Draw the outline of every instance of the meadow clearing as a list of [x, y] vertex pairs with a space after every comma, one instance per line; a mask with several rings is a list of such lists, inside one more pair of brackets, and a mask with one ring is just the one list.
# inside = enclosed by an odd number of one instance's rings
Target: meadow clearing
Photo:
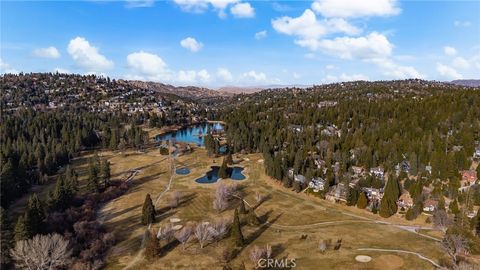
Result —
[[[297, 269], [435, 269], [431, 263], [421, 259], [416, 255], [389, 251], [359, 250], [363, 248], [397, 250], [416, 252], [437, 262], [444, 254], [437, 241], [393, 225], [398, 224], [413, 225], [398, 216], [385, 220], [365, 211], [329, 202], [302, 193], [297, 194], [283, 187], [267, 177], [264, 173], [261, 154], [234, 155], [235, 165], [244, 167], [245, 180], [240, 181], [228, 180], [219, 180], [228, 183], [238, 183], [242, 188], [245, 201], [255, 205], [255, 194], [258, 192], [269, 197], [255, 209], [257, 216], [264, 217], [268, 222], [259, 226], [242, 226], [242, 232], [248, 244], [228, 264], [236, 270], [243, 262], [248, 270], [254, 266], [249, 258], [250, 249], [254, 246], [271, 245], [274, 258], [295, 258]], [[107, 269], [221, 269], [223, 265], [220, 258], [224, 246], [228, 246], [228, 239], [206, 245], [202, 250], [196, 241], [190, 241], [184, 250], [179, 246], [175, 246], [154, 260], [146, 260], [142, 253], [142, 241], [146, 227], [140, 223], [143, 202], [147, 193], [151, 195], [154, 203], [159, 195], [167, 188], [171, 174], [170, 159], [159, 154], [158, 150], [151, 149], [144, 152], [102, 153], [102, 156], [110, 158], [113, 178], [128, 177], [133, 169], [139, 171], [131, 180], [131, 186], [126, 194], [104, 205], [99, 211], [99, 217], [109, 231], [114, 232], [118, 241], [109, 252]], [[204, 148], [196, 148], [193, 153], [178, 156], [175, 160], [176, 167], [187, 167], [192, 171], [187, 175], [173, 175], [171, 187], [156, 203], [157, 220], [150, 228], [154, 230], [169, 223], [171, 218], [179, 218], [182, 225], [191, 222], [211, 221], [220, 217], [232, 218], [236, 202], [228, 209], [220, 213], [212, 208], [216, 184], [198, 184], [194, 180], [204, 174], [213, 165], [221, 165], [222, 157], [208, 157]], [[342, 247], [338, 250], [328, 250], [323, 253], [318, 250], [319, 241], [329, 239], [335, 242], [342, 238]], [[175, 191], [179, 192], [182, 198], [178, 207], [171, 209], [168, 205], [168, 197]], [[367, 255], [373, 258], [369, 263], [360, 263], [355, 260], [356, 255]], [[421, 226], [427, 225], [421, 220], [417, 220], [416, 225]]]

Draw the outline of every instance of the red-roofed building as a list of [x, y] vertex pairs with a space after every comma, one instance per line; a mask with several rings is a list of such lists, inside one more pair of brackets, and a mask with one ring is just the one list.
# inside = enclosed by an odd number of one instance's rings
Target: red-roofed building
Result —
[[466, 170], [461, 172], [462, 175], [461, 186], [469, 186], [475, 184], [475, 183], [477, 180], [477, 172], [473, 170]]

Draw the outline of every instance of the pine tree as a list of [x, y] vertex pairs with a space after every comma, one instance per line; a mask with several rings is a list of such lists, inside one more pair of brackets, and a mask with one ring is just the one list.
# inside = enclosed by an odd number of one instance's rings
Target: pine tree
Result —
[[15, 226], [14, 231], [14, 236], [15, 242], [28, 239], [32, 236], [28, 230], [26, 223], [25, 218], [22, 214], [18, 219]]
[[148, 233], [145, 245], [145, 257], [148, 259], [152, 259], [160, 255], [161, 250], [159, 241], [155, 233], [149, 230], [148, 229], [147, 235]]
[[25, 221], [25, 225], [27, 229], [31, 234], [31, 235], [35, 235], [42, 232], [43, 224], [44, 224], [43, 220], [45, 219], [45, 214], [42, 202], [41, 202], [38, 197], [35, 193], [29, 197], [27, 209], [25, 215], [26, 216]]
[[228, 165], [232, 165], [233, 163], [233, 158], [231, 153], [230, 150], [226, 157], [225, 160], [226, 158], [226, 162]]
[[246, 214], [247, 212], [247, 208], [246, 210], [245, 204], [243, 200], [244, 199], [240, 200], [239, 211], [240, 214]]
[[225, 159], [224, 159], [220, 168], [219, 169], [218, 173], [218, 177], [224, 179], [229, 178], [230, 176], [228, 172], [229, 168], [228, 167]]
[[394, 178], [390, 178], [387, 183], [384, 194], [380, 204], [380, 210], [379, 212], [380, 216], [387, 218], [393, 215], [397, 212], [397, 203], [396, 203], [400, 195], [400, 189], [399, 185], [398, 180]]
[[3, 269], [7, 269], [7, 265], [9, 264], [11, 260], [10, 255], [10, 249], [12, 246], [12, 238], [11, 225], [5, 212], [3, 208], [4, 207], [0, 207], [0, 218], [1, 222], [0, 226], [1, 234], [0, 238], [1, 252], [0, 261], [2, 270]]
[[238, 209], [235, 209], [232, 227], [231, 230], [231, 237], [233, 244], [237, 247], [242, 247], [244, 243], [244, 240], [243, 235], [241, 230], [241, 226], [239, 216]]
[[111, 175], [110, 166], [110, 162], [107, 160], [103, 160], [101, 164], [100, 171], [100, 176], [102, 180], [104, 188], [107, 188], [109, 185]]
[[364, 192], [360, 192], [359, 198], [357, 202], [357, 207], [361, 209], [365, 209], [366, 208], [368, 204], [368, 200]]
[[95, 163], [91, 161], [90, 161], [88, 170], [87, 187], [88, 191], [92, 192], [93, 193], [98, 193], [100, 188], [99, 186], [98, 179], [98, 169]]
[[250, 209], [248, 212], [247, 217], [247, 222], [249, 225], [253, 225], [255, 226], [260, 225], [260, 221], [256, 214], [255, 213], [254, 209]]
[[147, 194], [143, 205], [142, 214], [142, 220], [141, 220], [143, 225], [147, 225], [152, 223], [155, 222], [155, 218], [156, 214], [155, 212], [155, 208], [151, 199], [150, 194]]
[[359, 192], [358, 190], [353, 188], [349, 188], [348, 190], [347, 199], [347, 205], [352, 206], [356, 205], [358, 201], [359, 197]]

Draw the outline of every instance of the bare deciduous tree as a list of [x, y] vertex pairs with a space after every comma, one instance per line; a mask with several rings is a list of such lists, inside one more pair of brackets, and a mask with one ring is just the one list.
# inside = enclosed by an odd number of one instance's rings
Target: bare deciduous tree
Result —
[[452, 224], [452, 220], [449, 218], [447, 212], [443, 209], [436, 209], [433, 214], [433, 220], [434, 226], [440, 229], [444, 230], [449, 226]]
[[222, 211], [228, 208], [229, 204], [230, 194], [229, 187], [221, 182], [217, 187], [216, 190], [215, 194], [215, 198], [213, 202], [213, 208], [218, 211]]
[[212, 227], [215, 233], [214, 238], [218, 241], [224, 238], [224, 237], [227, 233], [230, 225], [230, 221], [231, 220], [222, 218], [217, 220], [213, 223]]
[[205, 243], [213, 239], [215, 235], [215, 231], [212, 227], [208, 222], [200, 222], [195, 228], [194, 233], [200, 245], [200, 249], [204, 247]]
[[175, 237], [182, 245], [183, 250], [185, 250], [186, 246], [186, 244], [190, 239], [192, 235], [193, 230], [192, 226], [188, 225], [185, 225], [181, 230], [177, 231], [174, 235]]
[[256, 269], [259, 268], [259, 264], [257, 263], [261, 260], [259, 259], [266, 259], [271, 258], [272, 252], [271, 246], [270, 245], [266, 245], [265, 247], [254, 246], [250, 251], [250, 256], [249, 254], [250, 259], [254, 265]]
[[69, 241], [64, 239], [61, 235], [54, 233], [55, 234], [43, 235], [37, 235], [30, 239], [17, 242], [15, 248], [11, 250], [11, 254], [15, 262], [16, 267], [22, 269], [53, 269], [67, 265], [70, 261], [71, 251], [68, 247]]
[[163, 227], [160, 227], [157, 234], [157, 238], [161, 241], [162, 240], [166, 240], [167, 243], [171, 241], [173, 239], [174, 235], [174, 230], [173, 230], [171, 225], [169, 224]]
[[452, 261], [452, 269], [458, 269], [458, 264], [459, 260], [458, 256], [462, 254], [467, 254], [468, 252], [468, 246], [465, 239], [462, 236], [458, 235], [446, 235], [442, 242], [442, 247], [451, 259]]
[[259, 192], [257, 191], [255, 194], [255, 199], [258, 204], [262, 203], [265, 199], [265, 196]]

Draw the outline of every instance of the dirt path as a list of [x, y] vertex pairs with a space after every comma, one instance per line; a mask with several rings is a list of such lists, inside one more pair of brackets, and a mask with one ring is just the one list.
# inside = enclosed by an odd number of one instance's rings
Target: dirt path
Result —
[[389, 249], [369, 248], [360, 248], [356, 250], [365, 251], [370, 251], [387, 252], [402, 253], [406, 254], [410, 254], [415, 255], [421, 259], [429, 262], [434, 266], [439, 269], [447, 269], [441, 266], [433, 260], [429, 258], [428, 258], [421, 254], [416, 252], [401, 250], [393, 249]]
[[[137, 262], [141, 260], [145, 243], [147, 235], [147, 233], [151, 228], [151, 222], [145, 229], [145, 230], [142, 237], [141, 242], [140, 250], [137, 252], [136, 256], [132, 259], [128, 265], [123, 268], [124, 269], [128, 269], [135, 265]], [[158, 195], [154, 203], [155, 208], [156, 207], [161, 198], [170, 190], [171, 186], [175, 173], [175, 157], [172, 155], [170, 155], [171, 167], [171, 173], [168, 184], [164, 190]]]

